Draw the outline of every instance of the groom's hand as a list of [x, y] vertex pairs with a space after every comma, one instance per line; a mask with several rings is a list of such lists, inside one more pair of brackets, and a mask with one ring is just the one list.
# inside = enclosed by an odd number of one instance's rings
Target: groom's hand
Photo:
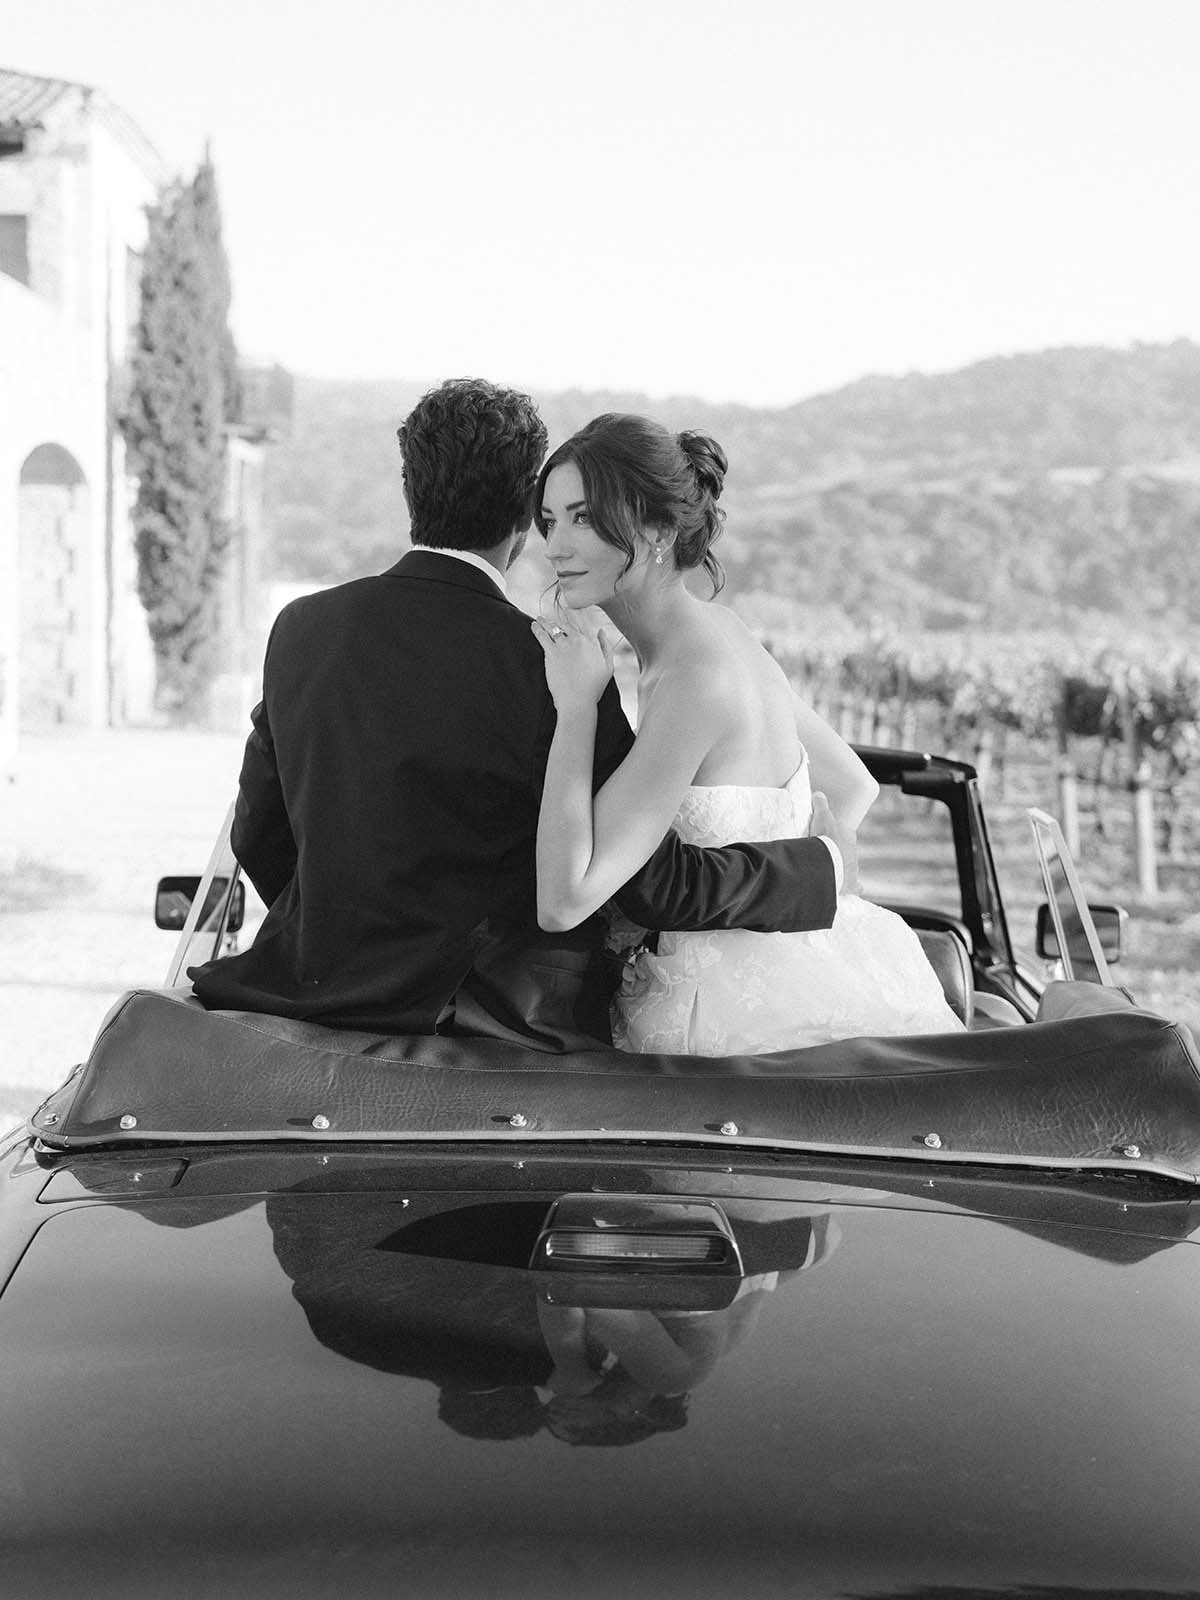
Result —
[[840, 895], [861, 894], [861, 885], [859, 876], [856, 832], [842, 824], [829, 805], [826, 797], [822, 791], [814, 791], [810, 836], [823, 836], [833, 841], [841, 854], [843, 875], [839, 891]]

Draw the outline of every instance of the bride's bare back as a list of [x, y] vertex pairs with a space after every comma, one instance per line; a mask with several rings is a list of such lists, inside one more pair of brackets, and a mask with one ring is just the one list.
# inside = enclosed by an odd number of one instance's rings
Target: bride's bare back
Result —
[[823, 792], [844, 826], [854, 831], [878, 794], [878, 787], [852, 748], [809, 706], [800, 700], [777, 662], [731, 609], [690, 598], [655, 641], [654, 665], [639, 679], [639, 733], [659, 744], [673, 744], [684, 729], [690, 730], [694, 762], [689, 782], [697, 786], [738, 785], [780, 787], [789, 780], [807, 753], [813, 787]]
[[697, 785], [783, 786], [802, 760], [802, 745], [797, 731], [795, 695], [783, 671], [736, 614], [723, 605], [698, 602], [689, 610], [688, 627], [667, 639], [657, 665], [639, 679], [639, 725], [656, 722], [653, 702], [658, 699], [660, 712], [675, 712], [679, 698], [700, 699], [711, 711], [713, 744], [701, 760], [692, 780]]

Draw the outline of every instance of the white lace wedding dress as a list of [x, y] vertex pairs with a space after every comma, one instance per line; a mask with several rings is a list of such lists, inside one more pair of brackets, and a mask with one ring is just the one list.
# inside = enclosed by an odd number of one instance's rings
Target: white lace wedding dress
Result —
[[[804, 933], [755, 933], [741, 930], [660, 934], [657, 953], [642, 952], [628, 971], [614, 1006], [613, 1035], [618, 1048], [642, 1052], [724, 1055], [780, 1051], [849, 1037], [963, 1031], [963, 1024], [951, 1009], [915, 934], [898, 916], [857, 896], [843, 896], [831, 929]], [[729, 785], [690, 788], [674, 822], [683, 839], [704, 846], [806, 835], [813, 805], [807, 759], [783, 788]]]

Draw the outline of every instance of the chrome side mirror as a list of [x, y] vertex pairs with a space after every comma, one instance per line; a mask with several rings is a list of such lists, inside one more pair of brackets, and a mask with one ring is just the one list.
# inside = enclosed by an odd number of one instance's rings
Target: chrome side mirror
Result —
[[[1105, 904], [1093, 904], [1089, 902], [1089, 909], [1099, 937], [1103, 954], [1110, 964], [1120, 960], [1124, 925], [1129, 916], [1124, 907]], [[1036, 926], [1036, 948], [1038, 956], [1046, 960], [1055, 961], [1060, 957], [1059, 943], [1049, 905], [1044, 902], [1038, 907]], [[1090, 951], [1081, 932], [1078, 953], [1072, 947], [1068, 953], [1087, 963], [1091, 958]]]
[[[157, 883], [155, 902], [155, 921], [157, 927], [178, 932], [183, 928], [200, 883], [200, 876], [166, 876]], [[203, 931], [219, 909], [228, 887], [228, 877], [217, 877], [212, 880], [197, 926], [198, 931]], [[226, 927], [226, 933], [235, 933], [243, 926], [245, 911], [245, 884], [239, 880], [235, 886]]]

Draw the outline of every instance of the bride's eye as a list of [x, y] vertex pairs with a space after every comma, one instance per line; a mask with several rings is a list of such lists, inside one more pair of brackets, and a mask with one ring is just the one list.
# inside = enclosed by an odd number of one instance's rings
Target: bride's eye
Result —
[[581, 509], [576, 512], [573, 520], [577, 523], [579, 523], [589, 527], [591, 522], [590, 513], [585, 509]]

